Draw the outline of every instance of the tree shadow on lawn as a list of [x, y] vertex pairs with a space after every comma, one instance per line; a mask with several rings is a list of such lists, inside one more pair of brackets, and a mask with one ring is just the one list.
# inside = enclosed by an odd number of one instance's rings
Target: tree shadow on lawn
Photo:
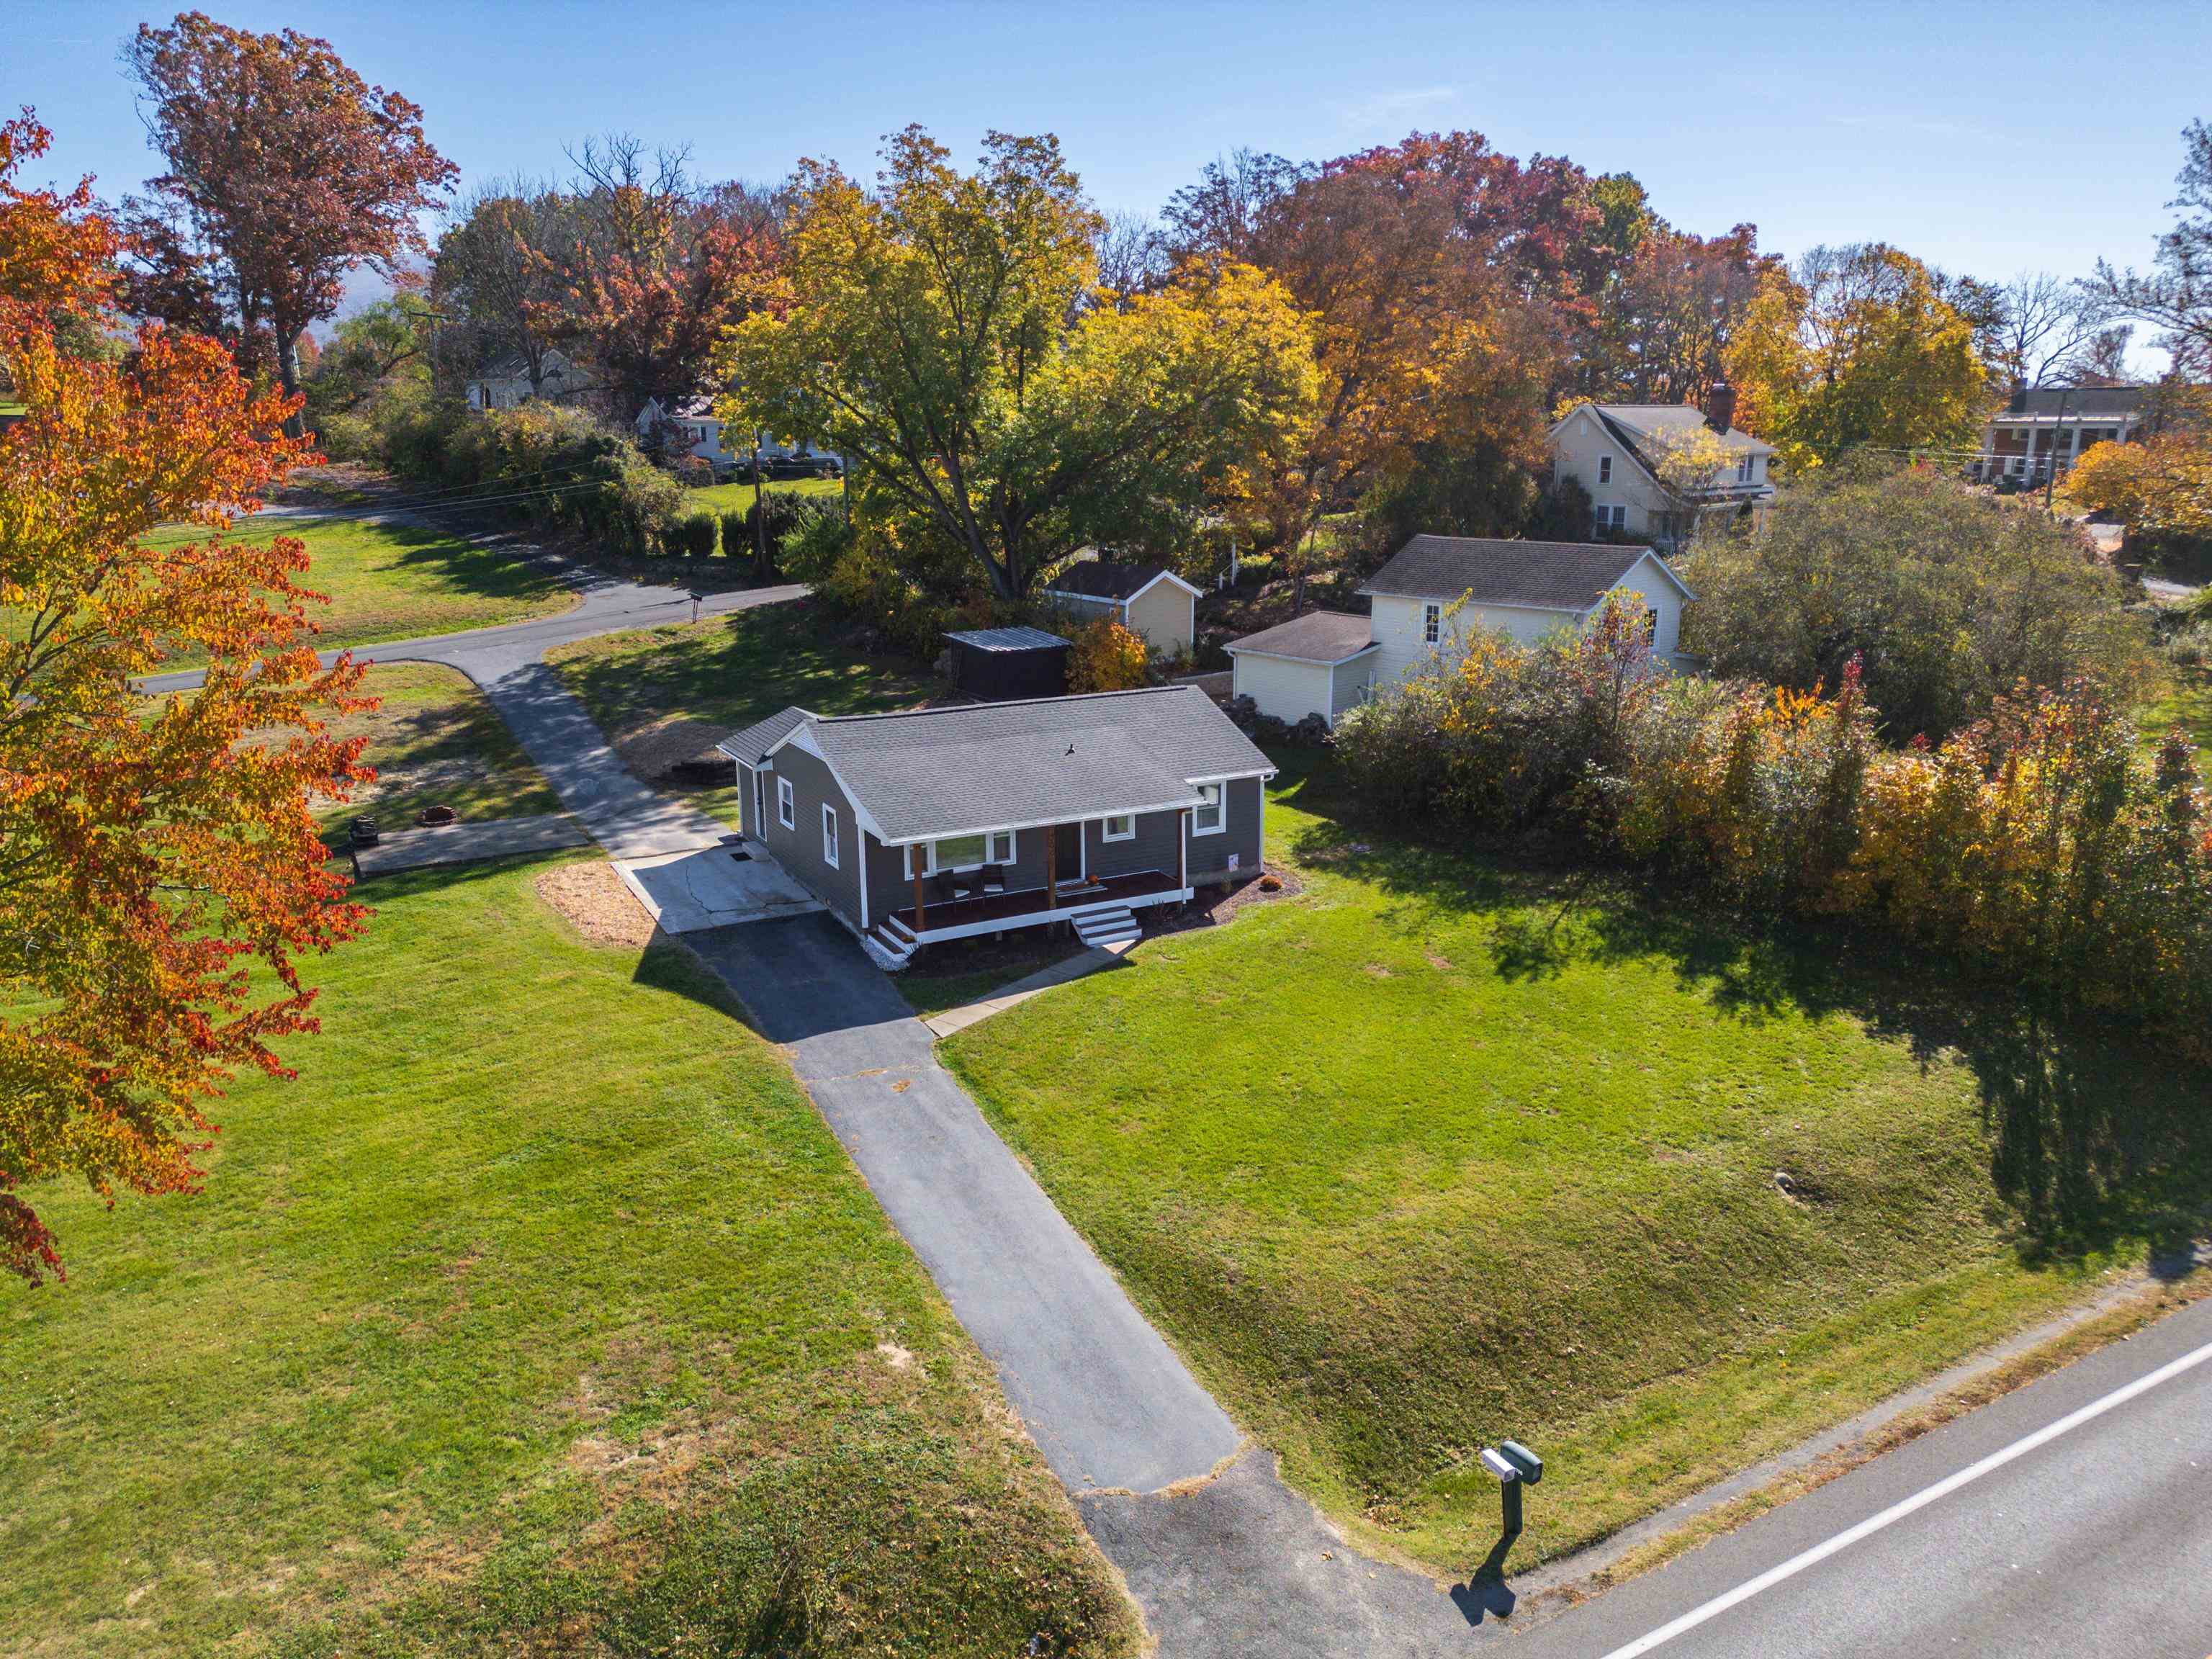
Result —
[[1380, 918], [1410, 932], [1488, 917], [1493, 967], [1506, 980], [1555, 980], [1572, 967], [1662, 961], [1722, 1014], [1749, 1024], [1791, 1016], [1851, 1015], [1877, 1037], [1905, 1044], [1923, 1070], [1948, 1054], [1959, 1055], [1974, 1074], [1990, 1149], [1990, 1176], [2026, 1261], [2068, 1260], [2146, 1240], [2154, 1272], [2184, 1272], [2194, 1242], [2212, 1223], [2212, 1068], [2191, 1066], [2135, 1030], [2085, 1019], [2057, 1019], [2008, 991], [1859, 927], [1765, 921], [1698, 907], [1628, 877], [1565, 866], [1540, 857], [1543, 848], [1426, 843], [1349, 817], [1343, 796], [1311, 774], [1286, 793], [1317, 820], [1293, 839], [1299, 860], [1369, 883], [1389, 897]]
[[543, 550], [526, 539], [500, 537], [477, 543], [453, 531], [386, 522], [378, 526], [399, 548], [388, 568], [397, 572], [428, 574], [452, 588], [481, 599], [537, 600], [567, 590], [556, 571], [539, 557]]

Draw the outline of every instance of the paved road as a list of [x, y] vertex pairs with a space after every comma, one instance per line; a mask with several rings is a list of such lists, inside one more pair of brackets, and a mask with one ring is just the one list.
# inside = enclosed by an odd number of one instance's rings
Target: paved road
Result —
[[685, 941], [723, 975], [764, 1036], [788, 1048], [796, 1072], [883, 1206], [998, 1372], [1007, 1398], [1142, 1606], [1164, 1659], [1380, 1659], [1457, 1654], [1498, 1631], [1493, 1622], [1479, 1632], [1462, 1605], [1419, 1576], [1358, 1556], [1277, 1476], [1266, 1453], [1241, 1446], [1237, 1428], [1140, 1314], [933, 1054], [933, 1038], [843, 927], [819, 915], [690, 933]]
[[[1660, 1570], [1529, 1631], [1511, 1650], [1526, 1659], [1626, 1659], [1647, 1652], [1677, 1659], [1820, 1659], [1823, 1656], [2063, 1656], [2065, 1659], [2201, 1659], [2212, 1651], [2212, 1363], [2198, 1363], [1931, 1498], [1933, 1490], [2192, 1353], [2212, 1362], [2212, 1303], [2201, 1303], [1882, 1457]], [[1834, 1551], [1678, 1634], [1668, 1627], [1826, 1547]], [[1855, 1528], [1869, 1526], [1866, 1536], [1833, 1547]], [[1887, 1521], [1900, 1504], [1923, 1505]]]

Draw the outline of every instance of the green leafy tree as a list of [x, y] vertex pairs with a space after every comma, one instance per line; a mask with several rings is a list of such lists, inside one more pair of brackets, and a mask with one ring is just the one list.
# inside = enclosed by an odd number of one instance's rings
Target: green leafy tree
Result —
[[1086, 542], [1158, 544], [1182, 537], [1204, 507], [1248, 485], [1311, 405], [1315, 378], [1310, 332], [1282, 289], [1249, 267], [1225, 264], [1110, 307], [1092, 305], [1098, 222], [1051, 137], [989, 136], [977, 172], [963, 174], [927, 134], [911, 127], [889, 141], [884, 173], [872, 191], [826, 163], [804, 163], [791, 190], [787, 298], [731, 331], [719, 368], [732, 387], [717, 410], [734, 428], [809, 434], [845, 455], [866, 476], [857, 509], [882, 546], [904, 550], [919, 569], [933, 543], [1002, 599], [1023, 598], [1052, 562]]
[[1898, 249], [1879, 243], [1813, 249], [1787, 271], [1765, 276], [1728, 354], [1729, 375], [1741, 393], [1738, 422], [1774, 444], [1793, 465], [1823, 465], [1860, 446], [1896, 450], [1967, 446], [1975, 438], [1990, 398], [1973, 321], [1942, 295], [1935, 272]]
[[2120, 579], [2089, 558], [2078, 534], [2026, 506], [1967, 490], [1933, 467], [1894, 467], [1864, 460], [1815, 472], [1784, 489], [1763, 532], [1710, 529], [1699, 535], [1683, 575], [1698, 597], [1686, 616], [1686, 642], [1723, 675], [1772, 682], [1802, 693], [1839, 685], [1848, 664], [1861, 661], [1865, 688], [1893, 737], [1942, 736], [1987, 714], [1996, 699], [2021, 685], [2051, 689], [2086, 679], [2124, 703], [2151, 670], [2147, 636], [2142, 622], [2125, 610]]

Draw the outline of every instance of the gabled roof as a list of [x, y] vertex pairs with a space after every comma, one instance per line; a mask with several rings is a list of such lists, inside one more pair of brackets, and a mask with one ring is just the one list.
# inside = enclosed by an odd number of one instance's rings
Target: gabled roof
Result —
[[1647, 558], [1686, 599], [1690, 592], [1648, 547], [1613, 544], [1578, 544], [1417, 535], [1359, 590], [1362, 594], [1453, 600], [1466, 595], [1472, 603], [1558, 611], [1581, 617], [1594, 608], [1603, 594]]
[[1016, 626], [994, 629], [949, 631], [944, 636], [977, 649], [993, 652], [1014, 652], [1069, 647], [1071, 641], [1062, 636], [1032, 627]]
[[891, 844], [988, 830], [1018, 830], [1126, 812], [1170, 810], [1200, 804], [1194, 782], [1273, 775], [1267, 759], [1197, 686], [1176, 687], [825, 719], [793, 708], [787, 732], [762, 750], [749, 748], [763, 721], [717, 746], [750, 764], [794, 743], [820, 756], [878, 839]]
[[[1648, 447], [1663, 442], [1667, 437], [1683, 435], [1700, 428], [1711, 431], [1704, 411], [1690, 404], [1592, 404], [1588, 405], [1620, 442], [1634, 449], [1648, 466], [1651, 459]], [[1725, 432], [1712, 434], [1729, 450], [1765, 455], [1775, 453], [1772, 446], [1732, 427]]]
[[1253, 654], [1334, 665], [1378, 647], [1372, 636], [1372, 619], [1369, 616], [1316, 611], [1227, 644], [1230, 654]]
[[1200, 590], [1163, 567], [1086, 559], [1068, 566], [1046, 585], [1046, 592], [1127, 603], [1159, 581], [1166, 580], [1196, 597]]
[[812, 718], [806, 711], [793, 706], [727, 737], [716, 746], [723, 752], [746, 765], [757, 765], [765, 755], [800, 724]]

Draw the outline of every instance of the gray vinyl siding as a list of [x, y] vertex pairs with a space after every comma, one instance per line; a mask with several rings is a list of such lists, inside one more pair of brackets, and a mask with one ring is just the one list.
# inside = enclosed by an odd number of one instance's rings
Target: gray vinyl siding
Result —
[[1225, 828], [1218, 834], [1186, 836], [1188, 847], [1188, 881], [1194, 885], [1226, 874], [1229, 854], [1237, 854], [1239, 876], [1256, 872], [1261, 866], [1262, 781], [1257, 779], [1231, 780], [1226, 788]]
[[1089, 871], [1093, 877], [1109, 877], [1158, 870], [1172, 880], [1179, 869], [1176, 836], [1179, 811], [1136, 815], [1134, 840], [1109, 842], [1103, 840], [1103, 821], [1094, 820], [1084, 825]]
[[754, 820], [761, 815], [757, 811], [755, 790], [756, 775], [754, 768], [741, 762], [735, 763], [738, 786], [741, 831], [758, 840], [765, 840], [763, 826]]
[[[851, 804], [821, 761], [789, 743], [776, 751], [764, 781], [767, 813], [763, 840], [781, 866], [854, 927], [860, 922], [860, 875], [862, 836]], [[823, 860], [822, 806], [827, 802], [838, 814], [840, 863], [834, 870]], [[795, 828], [786, 830], [775, 815], [776, 779], [779, 775], [790, 779], [793, 788]]]

